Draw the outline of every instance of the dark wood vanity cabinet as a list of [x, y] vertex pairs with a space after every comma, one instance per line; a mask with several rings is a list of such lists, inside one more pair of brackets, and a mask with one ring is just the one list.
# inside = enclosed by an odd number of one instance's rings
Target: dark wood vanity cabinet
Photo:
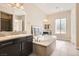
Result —
[[0, 55], [3, 56], [26, 56], [32, 53], [33, 48], [32, 44], [33, 46], [32, 42], [32, 38], [33, 40], [32, 36], [28, 36], [28, 37], [17, 38], [12, 40], [12, 39], [8, 41], [2, 42], [0, 44]]

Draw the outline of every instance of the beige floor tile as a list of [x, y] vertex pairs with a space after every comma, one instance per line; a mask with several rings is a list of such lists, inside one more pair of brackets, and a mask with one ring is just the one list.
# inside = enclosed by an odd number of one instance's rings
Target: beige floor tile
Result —
[[[51, 56], [79, 56], [79, 50], [75, 49], [74, 45], [71, 43], [67, 41], [56, 40], [56, 47], [54, 51], [55, 52], [52, 52]], [[33, 52], [30, 56], [36, 56]]]

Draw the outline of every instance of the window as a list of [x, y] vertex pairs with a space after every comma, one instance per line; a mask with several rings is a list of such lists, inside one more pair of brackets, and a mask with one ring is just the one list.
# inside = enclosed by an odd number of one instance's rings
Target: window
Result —
[[56, 19], [55, 22], [55, 33], [57, 34], [61, 34], [59, 33], [63, 34], [66, 33], [66, 18], [62, 18], [64, 19]]
[[49, 29], [50, 24], [49, 26], [49, 24], [45, 24], [44, 27], [44, 29]]

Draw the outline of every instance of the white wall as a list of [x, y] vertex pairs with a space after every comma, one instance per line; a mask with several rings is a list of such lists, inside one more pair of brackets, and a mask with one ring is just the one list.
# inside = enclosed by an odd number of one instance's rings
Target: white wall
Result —
[[[70, 10], [66, 11], [63, 11], [51, 14], [52, 15], [48, 15], [48, 19], [50, 23], [52, 32], [52, 34], [57, 36], [57, 39], [67, 40], [70, 41], [71, 39], [71, 17]], [[55, 20], [58, 19], [63, 19], [61, 18], [66, 18], [66, 34], [56, 34], [55, 31]]]
[[75, 3], [71, 11], [71, 42], [76, 45], [76, 5]]
[[43, 19], [44, 19], [46, 15], [38, 8], [34, 5], [32, 4], [26, 4], [24, 7], [27, 9], [25, 10], [27, 15], [27, 22], [26, 20], [27, 24], [27, 32], [30, 33], [31, 31], [31, 25], [36, 26], [41, 26], [39, 27], [43, 28]]

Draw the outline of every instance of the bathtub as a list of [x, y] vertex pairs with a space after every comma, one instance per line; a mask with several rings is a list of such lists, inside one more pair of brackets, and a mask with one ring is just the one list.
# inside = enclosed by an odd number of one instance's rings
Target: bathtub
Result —
[[56, 36], [50, 35], [45, 35], [43, 36], [35, 36], [33, 40], [33, 51], [36, 55], [41, 56], [45, 56], [52, 55], [50, 54], [54, 51], [56, 44]]

